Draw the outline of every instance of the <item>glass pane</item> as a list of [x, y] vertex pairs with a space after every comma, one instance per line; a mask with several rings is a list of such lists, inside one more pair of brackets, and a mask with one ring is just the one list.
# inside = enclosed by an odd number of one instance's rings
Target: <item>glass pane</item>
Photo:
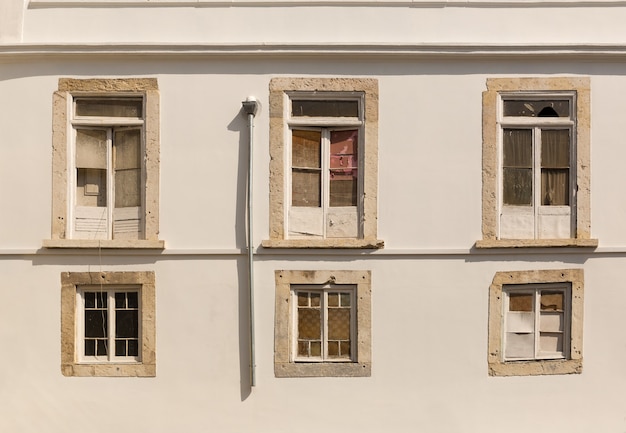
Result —
[[141, 167], [141, 135], [139, 129], [129, 129], [127, 130], [119, 130], [115, 132], [114, 151], [114, 155], [115, 159], [114, 166], [116, 170], [127, 169], [135, 169]]
[[138, 339], [130, 339], [132, 340], [127, 340], [127, 355], [130, 356], [139, 356], [139, 348]]
[[315, 357], [321, 357], [321, 342], [317, 341], [315, 341], [310, 343], [310, 356]]
[[96, 343], [96, 356], [104, 356], [108, 355], [108, 344], [106, 340], [97, 340]]
[[541, 311], [563, 311], [564, 293], [559, 291], [542, 291], [540, 300], [541, 306]]
[[300, 308], [298, 310], [298, 339], [312, 339], [317, 340], [321, 339], [320, 313], [320, 309]]
[[532, 168], [532, 131], [528, 129], [505, 129], [503, 132], [503, 166], [507, 167], [528, 168]]
[[542, 169], [541, 173], [542, 205], [565, 206], [569, 205], [569, 169]]
[[78, 129], [76, 132], [76, 168], [86, 168], [107, 169], [107, 130], [96, 130]]
[[298, 169], [292, 169], [292, 206], [315, 207], [321, 207], [321, 171], [314, 171]]
[[351, 302], [351, 298], [350, 293], [340, 293], [340, 296], [341, 306], [348, 307], [349, 307]]
[[84, 328], [86, 338], [93, 337], [91, 338], [100, 337], [107, 337], [107, 310], [86, 310], [85, 313], [85, 321]]
[[509, 293], [509, 311], [516, 311], [533, 312], [533, 294], [519, 293]]
[[506, 332], [523, 333], [533, 333], [535, 330], [535, 316], [533, 312], [519, 311], [508, 311], [506, 318]]
[[337, 293], [328, 293], [327, 297], [328, 299], [328, 306], [332, 307], [336, 307], [339, 306], [339, 294]]
[[96, 293], [94, 292], [85, 292], [84, 295], [85, 304], [85, 308], [95, 308], [96, 302]]
[[328, 336], [329, 340], [350, 340], [350, 309], [347, 308], [328, 309]]
[[532, 169], [503, 168], [503, 203], [506, 205], [532, 205]]
[[358, 182], [358, 130], [348, 130], [346, 131], [331, 131], [330, 154], [330, 187], [329, 206], [357, 206]]
[[126, 308], [126, 293], [122, 292], [119, 292], [115, 293], [115, 308], [117, 309], [121, 309]]
[[333, 341], [329, 341], [328, 344], [328, 356], [331, 357], [335, 357], [339, 356], [339, 342]]
[[563, 130], [541, 130], [541, 163], [542, 167], [553, 168], [569, 168], [570, 164], [570, 131], [567, 129]]
[[141, 118], [143, 115], [143, 101], [140, 99], [129, 99], [76, 99], [76, 115], [81, 116], [121, 117], [126, 117]]
[[309, 356], [309, 342], [307, 341], [299, 341], [298, 344], [298, 356]]
[[116, 340], [115, 343], [115, 355], [118, 356], [126, 356], [126, 340]]
[[340, 356], [350, 358], [351, 356], [351, 351], [350, 347], [351, 347], [350, 341], [343, 341], [341, 342], [340, 343]]
[[563, 333], [545, 333], [541, 332], [539, 340], [539, 347], [541, 352], [556, 353], [563, 353]]
[[299, 130], [292, 130], [292, 167], [309, 168], [321, 168], [321, 131]]
[[309, 306], [308, 299], [308, 293], [305, 293], [301, 292], [297, 294], [298, 306]]
[[117, 170], [115, 176], [115, 208], [134, 207], [141, 206], [141, 169], [131, 169], [129, 170]]
[[105, 308], [105, 310], [108, 306], [108, 294], [105, 292], [96, 292], [96, 306], [99, 308]]
[[534, 358], [534, 334], [530, 333], [529, 334], [521, 333], [506, 333], [505, 352], [505, 356], [508, 358]]
[[563, 312], [555, 312], [551, 313], [547, 312], [542, 312], [540, 315], [540, 331], [547, 332], [563, 332]]
[[128, 292], [127, 294], [126, 292], [127, 304], [128, 308], [138, 308], [138, 293], [136, 292]]
[[85, 349], [84, 355], [87, 356], [95, 356], [95, 352], [96, 342], [95, 340], [85, 340], [84, 343], [84, 351]]
[[570, 100], [505, 100], [503, 104], [504, 112], [504, 116], [544, 117], [569, 117], [570, 109]]
[[314, 307], [319, 307], [321, 302], [321, 297], [320, 293], [310, 293], [311, 306]]
[[292, 116], [325, 117], [359, 117], [359, 102], [356, 100], [292, 100]]
[[78, 206], [106, 207], [107, 203], [107, 190], [106, 170], [86, 168], [77, 168], [76, 202]]
[[116, 310], [115, 321], [115, 335], [116, 338], [138, 338], [138, 310]]

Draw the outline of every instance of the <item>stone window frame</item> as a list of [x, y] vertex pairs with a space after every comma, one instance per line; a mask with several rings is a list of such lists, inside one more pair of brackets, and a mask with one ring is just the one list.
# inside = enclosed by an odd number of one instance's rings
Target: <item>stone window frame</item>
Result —
[[[351, 271], [345, 270], [337, 271], [315, 270], [306, 271], [292, 270], [275, 270], [276, 292], [274, 346], [274, 367], [275, 377], [371, 377], [371, 271]], [[356, 287], [356, 351], [353, 362], [293, 362], [292, 353], [293, 308], [292, 285], [324, 285], [329, 283], [340, 285], [344, 284]]]
[[[106, 377], [156, 377], [156, 303], [155, 274], [151, 271], [140, 271], [138, 272], [65, 272], [61, 274], [61, 371], [64, 376], [89, 377], [93, 376]], [[140, 362], [114, 362], [98, 363], [78, 361], [77, 344], [77, 320], [79, 316], [77, 312], [77, 291], [83, 286], [106, 286], [107, 289], [118, 285], [131, 285], [139, 288], [141, 300], [141, 325]]]
[[[262, 241], [262, 246], [268, 248], [353, 248], [374, 249], [383, 248], [384, 241], [377, 239], [378, 154], [378, 103], [379, 99], [378, 80], [370, 78], [303, 78], [281, 77], [271, 79], [269, 84], [270, 150], [270, 191], [269, 240]], [[363, 159], [363, 194], [361, 198], [362, 206], [362, 238], [288, 239], [286, 232], [286, 216], [287, 204], [285, 200], [288, 171], [285, 160], [288, 129], [287, 122], [289, 115], [288, 111], [290, 96], [299, 92], [308, 93], [319, 92], [324, 94], [358, 92], [363, 94], [364, 132]]]
[[[559, 247], [597, 247], [599, 240], [591, 238], [590, 167], [590, 77], [536, 77], [518, 78], [488, 78], [486, 82], [487, 89], [482, 96], [482, 239], [476, 242], [476, 248]], [[499, 125], [500, 95], [504, 93], [509, 94], [519, 92], [525, 95], [552, 92], [574, 92], [576, 96], [575, 117], [576, 121], [574, 142], [576, 147], [575, 153], [576, 157], [575, 172], [577, 185], [575, 207], [575, 237], [566, 239], [500, 239], [498, 234], [499, 196], [499, 157]]]
[[[159, 229], [159, 191], [160, 165], [159, 161], [160, 145], [160, 102], [157, 78], [108, 78], [86, 79], [60, 78], [58, 82], [58, 90], [53, 93], [53, 123], [52, 138], [53, 144], [52, 167], [52, 218], [51, 239], [42, 241], [45, 248], [151, 248], [160, 249], [164, 248], [164, 242], [158, 239]], [[114, 96], [143, 97], [145, 110], [144, 117], [145, 167], [143, 216], [144, 220], [144, 238], [136, 240], [126, 239], [92, 240], [88, 239], [71, 239], [69, 233], [69, 205], [71, 201], [71, 194], [69, 182], [69, 165], [71, 122], [73, 99], [77, 96], [107, 97]]]
[[[557, 269], [555, 270], [540, 270], [496, 272], [489, 290], [488, 356], [488, 367], [490, 376], [521, 376], [544, 375], [578, 374], [582, 372], [583, 308], [584, 300], [584, 274], [583, 269]], [[512, 361], [503, 361], [503, 331], [504, 303], [503, 290], [506, 285], [534, 285], [547, 283], [567, 283], [571, 284], [570, 309], [570, 327], [569, 357], [565, 359], [560, 359]]]

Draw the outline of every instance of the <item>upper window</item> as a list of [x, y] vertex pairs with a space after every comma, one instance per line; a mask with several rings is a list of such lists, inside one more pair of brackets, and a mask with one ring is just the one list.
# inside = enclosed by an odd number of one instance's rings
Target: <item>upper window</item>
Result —
[[595, 246], [598, 242], [590, 239], [589, 176], [589, 79], [547, 78], [543, 79], [489, 79], [483, 101], [483, 240], [477, 243], [477, 247], [508, 246]]
[[528, 375], [580, 373], [582, 366], [582, 319], [583, 297], [583, 270], [562, 270], [499, 272], [494, 278], [490, 291], [489, 338], [489, 366], [491, 375]]
[[375, 80], [355, 79], [296, 79], [281, 78], [270, 81], [271, 175], [270, 191], [271, 210], [270, 219], [270, 239], [262, 244], [267, 247], [344, 247], [381, 248], [383, 243], [376, 239], [377, 149], [377, 84]]
[[60, 79], [54, 102], [53, 209], [53, 237], [44, 244], [50, 247], [88, 247], [93, 246], [162, 248], [162, 242], [158, 241], [158, 95], [155, 79], [107, 80], [82, 80]]
[[152, 376], [156, 375], [155, 366], [155, 281], [154, 272], [68, 272], [62, 274], [62, 325], [62, 373], [67, 376]]
[[275, 374], [278, 377], [331, 376], [369, 376], [371, 368], [371, 290], [370, 273], [366, 271], [276, 271]]

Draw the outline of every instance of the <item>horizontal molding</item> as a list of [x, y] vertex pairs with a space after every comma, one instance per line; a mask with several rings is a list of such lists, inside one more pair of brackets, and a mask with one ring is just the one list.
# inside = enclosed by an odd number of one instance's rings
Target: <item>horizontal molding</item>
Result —
[[461, 7], [467, 8], [516, 7], [617, 7], [626, 5], [626, 0], [505, 0], [412, 0], [289, 0], [135, 0], [30, 0], [28, 7], [32, 9], [37, 8], [82, 8], [86, 7], [109, 8], [136, 7], [248, 7], [266, 6], [283, 7], [310, 7], [315, 6], [332, 7], [416, 7], [428, 8]]
[[145, 57], [192, 56], [243, 56], [250, 57], [261, 56], [285, 57], [302, 56], [342, 56], [361, 57], [382, 56], [405, 57], [473, 57], [486, 58], [509, 57], [567, 58], [592, 57], [620, 58], [626, 56], [626, 44], [433, 44], [382, 44], [360, 43], [333, 44], [324, 42], [304, 44], [284, 43], [200, 44], [137, 44], [133, 43], [109, 44], [88, 44], [76, 43], [52, 44], [42, 43], [0, 44], [0, 58], [67, 56], [140, 56]]
[[[268, 249], [260, 248], [255, 250], [255, 256], [260, 260], [264, 257], [280, 257], [279, 261], [294, 256], [329, 257], [370, 257], [374, 259], [378, 257], [414, 257], [445, 256], [464, 257], [493, 256], [502, 257], [526, 255], [536, 256], [541, 255], [561, 255], [565, 256], [578, 255], [584, 255], [590, 258], [604, 256], [626, 256], [626, 245], [615, 247], [600, 247], [592, 250], [574, 247], [554, 248], [531, 248], [509, 249], [497, 251], [486, 249], [464, 248], [383, 249], [378, 250], [338, 249]], [[110, 250], [93, 248], [85, 249], [50, 249], [46, 248], [36, 249], [22, 248], [24, 249], [0, 249], [0, 257], [44, 256], [138, 256], [159, 258], [166, 260], [171, 257], [187, 256], [191, 257], [216, 256], [236, 256], [247, 257], [247, 251], [243, 249], [205, 249], [201, 248], [193, 249], [167, 249], [156, 251], [136, 249], [122, 249]]]

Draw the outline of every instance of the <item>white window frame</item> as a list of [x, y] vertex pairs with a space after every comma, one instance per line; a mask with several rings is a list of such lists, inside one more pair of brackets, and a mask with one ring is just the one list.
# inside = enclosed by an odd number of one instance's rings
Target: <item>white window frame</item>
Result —
[[[285, 143], [287, 143], [286, 151], [285, 184], [284, 188], [286, 197], [285, 215], [287, 239], [328, 239], [327, 232], [328, 220], [333, 212], [350, 214], [353, 206], [329, 207], [330, 191], [330, 137], [331, 131], [358, 129], [357, 153], [358, 161], [357, 204], [356, 209], [356, 234], [347, 238], [363, 238], [363, 211], [364, 145], [364, 92], [307, 92], [297, 91], [284, 93], [287, 99], [285, 116], [287, 123]], [[293, 129], [318, 131], [322, 134], [321, 143], [321, 208], [314, 208], [292, 206], [292, 133]], [[292, 100], [319, 101], [358, 101], [358, 117], [320, 117], [292, 116]], [[302, 215], [320, 213], [321, 223], [321, 235], [305, 235], [299, 236], [291, 233], [292, 222], [291, 213]]]
[[[77, 309], [76, 313], [77, 321], [76, 327], [77, 333], [77, 361], [80, 363], [87, 363], [91, 364], [102, 363], [137, 363], [141, 362], [142, 327], [142, 313], [141, 288], [134, 285], [119, 285], [114, 287], [108, 286], [105, 288], [98, 286], [81, 286], [76, 289], [76, 305]], [[133, 292], [138, 294], [138, 356], [115, 356], [115, 325], [116, 321], [115, 294], [120, 292], [126, 293]], [[107, 306], [107, 316], [108, 328], [107, 326], [108, 354], [106, 357], [98, 356], [88, 356], [84, 354], [85, 340], [84, 334], [85, 328], [85, 303], [84, 294], [87, 292], [106, 293], [108, 299]]]
[[[499, 126], [498, 149], [498, 194], [499, 200], [498, 237], [506, 239], [569, 239], [575, 237], [576, 227], [576, 188], [577, 184], [576, 163], [576, 92], [570, 91], [562, 92], [503, 92], [498, 95], [498, 122]], [[504, 205], [503, 200], [503, 134], [505, 129], [517, 129], [528, 129], [532, 130], [533, 163], [532, 206], [526, 206]], [[569, 206], [561, 206], [541, 205], [541, 131], [550, 129], [568, 129], [570, 133], [569, 180]], [[504, 116], [504, 101], [515, 101], [552, 100], [568, 101], [570, 108], [570, 117], [541, 117], [519, 116]], [[556, 222], [556, 226], [566, 217], [569, 221], [567, 233], [562, 233], [563, 229], [550, 230], [550, 222]], [[522, 221], [532, 219], [532, 234]], [[506, 224], [502, 224], [505, 218], [513, 222]]]
[[[356, 340], [357, 336], [356, 329], [357, 324], [356, 319], [357, 315], [355, 293], [357, 288], [353, 285], [325, 285], [321, 286], [311, 285], [292, 285], [291, 291], [292, 301], [292, 321], [293, 327], [292, 334], [293, 338], [292, 345], [291, 361], [296, 362], [318, 362], [322, 363], [335, 362], [354, 362], [354, 355], [356, 352]], [[321, 314], [322, 348], [321, 357], [304, 357], [298, 356], [298, 325], [299, 321], [298, 312], [299, 307], [297, 294], [301, 292], [305, 292], [310, 293], [315, 292], [319, 293], [321, 302], [320, 309]], [[328, 293], [344, 293], [346, 292], [350, 293], [350, 358], [333, 358], [328, 356]]]
[[[113, 143], [115, 132], [119, 130], [136, 128], [140, 130], [140, 149], [141, 155], [145, 155], [145, 139], [144, 120], [146, 109], [145, 99], [142, 95], [130, 94], [89, 94], [73, 93], [70, 102], [70, 123], [72, 127], [68, 163], [69, 180], [68, 185], [68, 195], [69, 199], [68, 204], [69, 226], [72, 239], [95, 239], [114, 240], [113, 230], [114, 222], [115, 193], [115, 180], [113, 162]], [[88, 232], [84, 235], [76, 232], [76, 214], [77, 200], [76, 193], [77, 187], [76, 152], [77, 130], [93, 130], [106, 131], [107, 137], [107, 158], [106, 181], [107, 189], [106, 224], [104, 238], [99, 237], [99, 231]], [[76, 100], [142, 100], [142, 117], [117, 117], [95, 116], [76, 116]], [[145, 188], [146, 176], [145, 157], [141, 157], [141, 203], [138, 211], [139, 219], [139, 229], [136, 240], [145, 239]]]
[[[564, 359], [570, 358], [571, 321], [571, 283], [560, 283], [558, 284], [536, 284], [514, 285], [505, 285], [503, 288], [503, 330], [502, 334], [503, 360], [508, 361], [533, 360]], [[533, 312], [534, 319], [533, 330], [534, 338], [533, 357], [506, 357], [507, 341], [506, 337], [508, 330], [508, 323], [511, 318], [509, 309], [510, 293], [521, 294], [533, 294]], [[549, 353], [540, 351], [540, 337], [541, 331], [540, 327], [541, 315], [540, 305], [541, 303], [540, 298], [543, 291], [561, 292], [564, 294], [563, 305], [563, 330], [561, 331], [563, 344], [563, 353]]]

